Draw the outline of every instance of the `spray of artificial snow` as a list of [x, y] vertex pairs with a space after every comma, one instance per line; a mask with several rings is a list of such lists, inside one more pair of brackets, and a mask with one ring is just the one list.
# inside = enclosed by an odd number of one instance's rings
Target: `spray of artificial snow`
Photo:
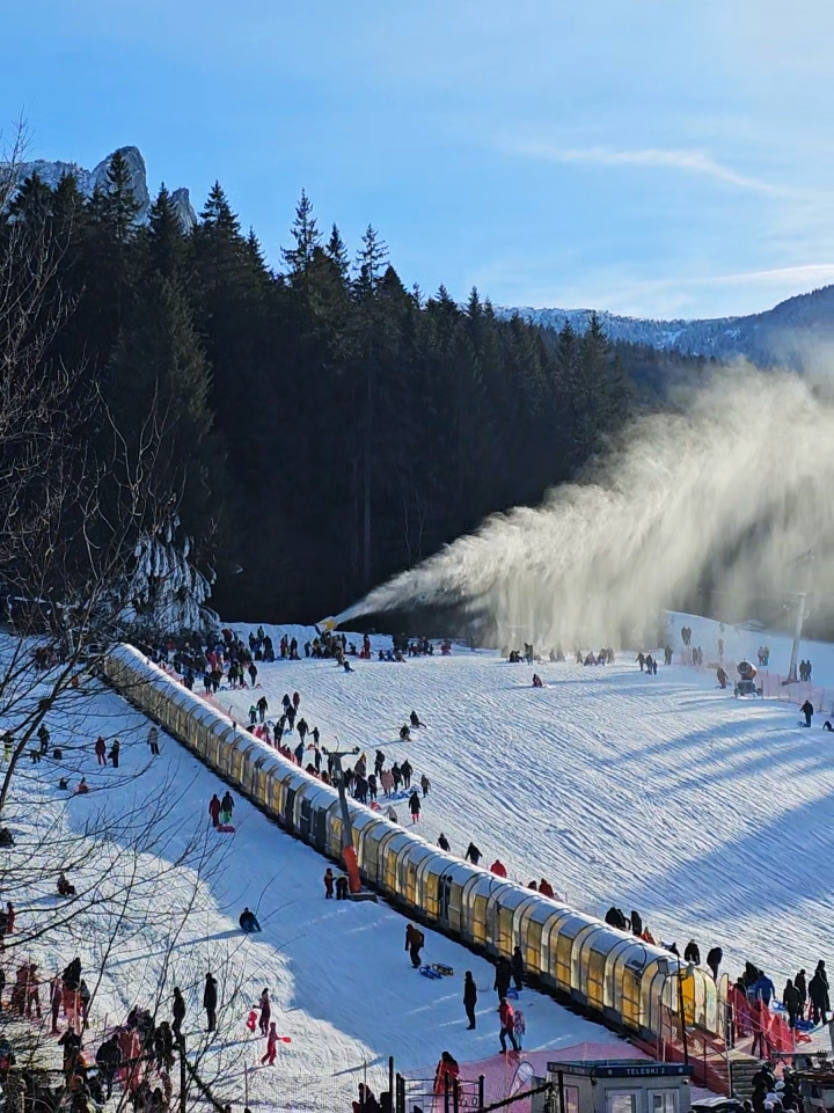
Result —
[[[502, 640], [571, 645], [616, 644], [655, 618], [662, 608], [680, 602], [710, 574], [718, 587], [741, 600], [804, 588], [805, 569], [797, 568], [796, 559], [809, 548], [822, 555], [834, 540], [834, 404], [813, 384], [796, 376], [736, 367], [715, 374], [709, 386], [689, 392], [674, 412], [642, 417], [631, 426], [621, 444], [595, 465], [586, 482], [554, 489], [538, 509], [520, 508], [487, 519], [475, 533], [456, 541], [422, 564], [378, 588], [336, 619], [341, 624], [359, 615], [440, 602], [456, 602], [474, 613], [490, 615]], [[834, 573], [818, 558], [813, 569], [817, 589], [832, 590]]]

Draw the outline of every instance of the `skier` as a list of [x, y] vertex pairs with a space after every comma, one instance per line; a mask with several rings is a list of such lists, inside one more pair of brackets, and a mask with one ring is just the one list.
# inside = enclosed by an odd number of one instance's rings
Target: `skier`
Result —
[[518, 1052], [518, 1047], [514, 1032], [514, 1015], [512, 1007], [504, 996], [502, 995], [498, 1011], [501, 1024], [499, 1035], [502, 1053], [506, 1053], [507, 1049], [506, 1044], [506, 1037], [509, 1037], [511, 1043], [514, 1051]]
[[277, 1051], [277, 1044], [278, 1040], [275, 1022], [271, 1022], [269, 1028], [267, 1039], [267, 1048], [266, 1052], [260, 1061], [262, 1065], [267, 1062], [270, 1065], [274, 1065]]
[[174, 1034], [175, 1040], [179, 1045], [181, 1041], [182, 1032], [181, 1031], [186, 1012], [186, 1007], [185, 1002], [179, 987], [175, 987], [173, 991], [173, 1002], [172, 1011], [173, 1019], [171, 1027]]
[[469, 1022], [467, 1031], [476, 1029], [476, 1015], [475, 1010], [477, 1002], [477, 988], [471, 972], [467, 971], [465, 974], [465, 978], [463, 1002], [467, 1017]]
[[99, 736], [95, 744], [95, 751], [97, 758], [97, 763], [101, 765], [107, 765], [106, 750], [106, 744], [105, 739], [101, 736]]
[[450, 845], [448, 840], [442, 831], [438, 839], [438, 844], [441, 849], [450, 854], [451, 850]]
[[334, 876], [331, 867], [327, 867], [324, 875], [325, 895], [325, 899], [333, 899]]
[[814, 710], [813, 706], [807, 699], [800, 709], [805, 718], [805, 727], [810, 728]]
[[211, 973], [207, 973], [206, 975], [203, 999], [203, 1006], [206, 1012], [207, 1018], [207, 1031], [214, 1031], [216, 1026], [216, 1012], [218, 1000], [217, 985], [216, 980]]
[[411, 727], [416, 729], [425, 726], [425, 724], [421, 722], [415, 710], [411, 710], [409, 718]]
[[420, 952], [425, 943], [424, 935], [419, 929], [412, 924], [409, 924], [406, 929], [405, 938], [405, 948], [409, 953], [413, 967], [418, 969], [421, 963]]
[[477, 866], [482, 856], [482, 853], [472, 841], [470, 843], [465, 854], [465, 861], [470, 861], [473, 865]]
[[412, 825], [417, 823], [419, 820], [421, 807], [419, 795], [416, 790], [413, 790], [409, 799], [409, 806], [411, 815]]
[[212, 823], [215, 828], [219, 827], [220, 822], [221, 802], [215, 792], [209, 804], [208, 810]]
[[499, 877], [506, 878], [507, 874], [506, 868], [500, 860], [501, 859], [496, 859], [490, 867], [490, 872]]
[[258, 1007], [260, 1011], [259, 1022], [259, 1026], [261, 1033], [265, 1036], [267, 1034], [271, 1017], [271, 1003], [268, 990], [266, 987], [262, 993]]

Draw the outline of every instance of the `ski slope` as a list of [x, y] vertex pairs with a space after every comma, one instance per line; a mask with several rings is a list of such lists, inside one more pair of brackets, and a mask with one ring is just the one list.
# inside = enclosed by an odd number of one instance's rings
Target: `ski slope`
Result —
[[[496, 1054], [499, 1044], [493, 966], [443, 937], [427, 930], [424, 960], [453, 966], [455, 977], [431, 982], [412, 969], [403, 945], [406, 921], [383, 904], [324, 901], [324, 858], [287, 835], [243, 799], [236, 799], [234, 836], [214, 833], [207, 815], [208, 799], [225, 788], [208, 769], [163, 733], [160, 757], [151, 758], [147, 742], [149, 722], [110, 690], [94, 688], [66, 694], [60, 710], [48, 718], [53, 744], [63, 748], [62, 762], [22, 763], [5, 822], [14, 833], [16, 848], [2, 851], [5, 866], [35, 846], [40, 831], [48, 833], [52, 865], [63, 866], [86, 904], [91, 897], [130, 895], [123, 920], [96, 904], [45, 939], [22, 944], [20, 940], [60, 914], [66, 903], [54, 893], [54, 873], [13, 896], [18, 909], [16, 949], [5, 953], [11, 971], [26, 957], [39, 963], [40, 976], [47, 981], [77, 954], [95, 997], [86, 1045], [94, 1054], [106, 1026], [121, 1023], [136, 1002], [169, 1019], [173, 985], [183, 989], [188, 1008], [184, 1029], [192, 1058], [219, 1095], [241, 1109], [247, 1083], [251, 1108], [324, 1111], [348, 1107], [365, 1075], [377, 1093], [387, 1087], [388, 1055], [394, 1055], [398, 1070], [432, 1069], [442, 1050], [449, 1049], [462, 1063]], [[615, 1044], [614, 1035], [526, 989], [522, 994], [529, 1048], [564, 1048], [580, 1043]], [[293, 1041], [281, 1045], [275, 1067], [256, 1067], [266, 1041], [247, 1032], [243, 1022], [265, 986], [270, 989], [278, 1032]], [[204, 1035], [203, 984], [208, 970], [218, 978], [220, 995], [218, 1034]], [[462, 1003], [463, 973], [472, 970], [480, 993], [477, 1031], [467, 1031]], [[98, 767], [92, 745], [99, 734], [122, 741], [120, 768]], [[245, 937], [236, 922], [245, 903], [257, 911], [263, 934]], [[67, 776], [72, 790], [83, 774], [91, 789], [88, 796], [73, 796], [57, 787], [59, 776]], [[61, 1061], [55, 1041], [45, 1036], [56, 1066]], [[40, 994], [49, 1017], [47, 985]]]
[[[443, 832], [462, 856], [471, 838], [484, 853], [483, 867], [500, 857], [512, 878], [524, 883], [545, 876], [572, 905], [602, 916], [611, 904], [640, 911], [656, 938], [683, 946], [694, 936], [703, 954], [716, 943], [724, 948], [725, 968], [736, 977], [747, 958], [766, 968], [778, 984], [826, 954], [834, 882], [834, 735], [822, 733], [820, 715], [811, 731], [798, 728], [798, 708], [783, 702], [738, 700], [716, 687], [714, 673], [674, 664], [650, 678], [640, 672], [631, 652], [609, 667], [587, 668], [570, 663], [535, 665], [546, 683], [542, 691], [531, 688], [532, 667], [504, 663], [496, 654], [456, 648], [453, 656], [411, 659], [402, 664], [353, 661], [354, 673], [346, 674], [332, 661], [279, 662], [260, 666], [259, 681], [277, 717], [283, 692], [300, 691], [302, 715], [322, 732], [323, 744], [360, 745], [372, 765], [375, 748], [381, 747], [390, 761], [408, 757], [417, 779], [425, 771], [433, 784], [419, 823], [419, 834], [433, 842]], [[717, 659], [717, 637], [725, 638], [725, 657], [751, 655], [764, 640], [771, 646], [771, 667], [786, 675], [790, 640], [757, 632], [723, 630], [706, 620], [692, 619], [693, 645], [703, 645], [706, 660]], [[813, 657], [815, 683], [834, 682], [834, 648], [805, 645], [801, 654]], [[245, 720], [253, 693], [222, 691], [220, 699]], [[413, 708], [429, 726], [401, 744], [396, 734]], [[674, 616], [668, 635], [674, 641], [687, 616]], [[401, 824], [410, 825], [405, 801], [395, 804]], [[276, 645], [282, 628], [269, 628]]]

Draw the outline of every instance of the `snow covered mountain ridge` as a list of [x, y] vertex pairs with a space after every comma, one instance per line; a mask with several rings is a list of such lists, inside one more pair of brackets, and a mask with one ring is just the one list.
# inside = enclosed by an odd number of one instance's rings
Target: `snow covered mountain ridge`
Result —
[[[755, 315], [698, 320], [655, 320], [620, 316], [604, 311], [595, 311], [601, 326], [611, 340], [650, 346], [656, 349], [719, 359], [730, 359], [743, 356], [763, 365], [783, 364], [807, 367], [809, 353], [821, 342], [834, 342], [834, 286], [827, 286], [808, 293], [790, 298], [771, 309]], [[501, 315], [510, 316], [516, 313], [526, 320], [558, 332], [567, 321], [580, 334], [587, 330], [593, 310], [519, 307], [499, 309]]]
[[[92, 170], [85, 169], [73, 162], [38, 160], [23, 162], [15, 167], [15, 176], [20, 183], [35, 173], [54, 190], [65, 175], [73, 175], [81, 193], [86, 197], [91, 196], [96, 187], [105, 188], [110, 162], [116, 153], [121, 154], [130, 169], [132, 190], [139, 205], [139, 221], [146, 221], [151, 202], [147, 181], [147, 168], [141, 152], [134, 146], [124, 146], [113, 152], [100, 161]], [[191, 203], [188, 188], [179, 188], [170, 193], [171, 202], [186, 231], [196, 223], [196, 213]]]

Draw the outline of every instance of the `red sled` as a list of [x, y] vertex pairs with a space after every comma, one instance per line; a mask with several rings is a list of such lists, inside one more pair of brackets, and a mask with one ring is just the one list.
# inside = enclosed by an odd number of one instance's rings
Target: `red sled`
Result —
[[257, 1013], [255, 1010], [251, 1010], [246, 1021], [246, 1026], [251, 1032], [255, 1031], [257, 1024]]
[[224, 825], [220, 824], [217, 828], [219, 832], [224, 833], [235, 833], [236, 829], [233, 825]]

